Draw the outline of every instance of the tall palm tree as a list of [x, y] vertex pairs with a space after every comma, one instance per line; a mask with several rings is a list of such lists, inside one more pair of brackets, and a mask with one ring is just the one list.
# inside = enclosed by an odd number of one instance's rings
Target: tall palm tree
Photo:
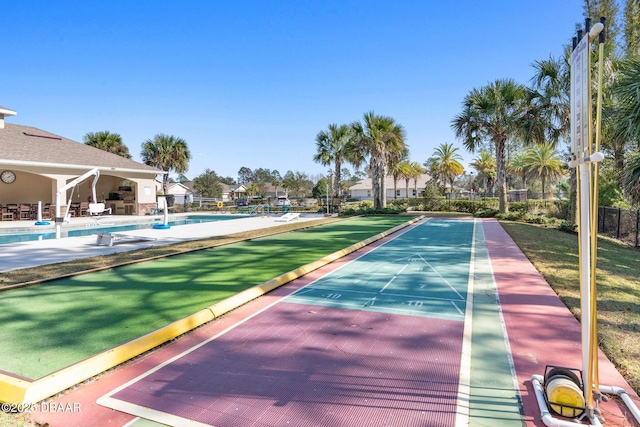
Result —
[[112, 133], [108, 131], [101, 131], [97, 132], [90, 132], [85, 134], [83, 140], [84, 144], [130, 159], [132, 157], [130, 154], [127, 146], [123, 144], [121, 136], [116, 133]]
[[417, 186], [417, 182], [425, 171], [425, 167], [424, 169], [418, 162], [411, 162], [410, 165], [410, 177], [413, 179], [414, 183], [414, 193], [416, 198], [418, 197]]
[[558, 58], [551, 56], [547, 59], [534, 62], [533, 66], [535, 73], [531, 80], [533, 87], [531, 94], [534, 115], [540, 125], [537, 129], [542, 129], [543, 133], [537, 135], [536, 142], [543, 143], [548, 140], [556, 144], [559, 139], [568, 139], [570, 130], [570, 81], [568, 57]]
[[622, 177], [623, 185], [626, 194], [634, 204], [640, 203], [640, 152], [636, 152], [627, 159]]
[[377, 115], [373, 112], [364, 113], [363, 123], [359, 122], [352, 123], [351, 127], [354, 133], [353, 149], [349, 160], [358, 168], [368, 157], [369, 163], [368, 168], [372, 181], [372, 189], [374, 200], [374, 209], [380, 209], [386, 207], [386, 196], [385, 181], [389, 164], [396, 162], [407, 154], [408, 148], [405, 142], [405, 129], [391, 117]]
[[[555, 143], [560, 140], [564, 140], [570, 143], [570, 53], [568, 50], [562, 58], [555, 58], [551, 56], [546, 60], [536, 61], [533, 66], [535, 71], [534, 76], [531, 80], [536, 96], [533, 102], [539, 113], [543, 116], [547, 126], [546, 139]], [[577, 201], [577, 187], [576, 168], [571, 168], [569, 172], [570, 178], [569, 203], [569, 218], [575, 218], [577, 211], [576, 205]], [[519, 173], [525, 173], [524, 169]]]
[[389, 172], [393, 179], [393, 183], [394, 187], [393, 191], [394, 199], [397, 199], [397, 184], [399, 180], [403, 175], [403, 170], [406, 165], [406, 160], [395, 163], [389, 166]]
[[545, 143], [532, 146], [526, 151], [525, 160], [528, 175], [535, 179], [541, 179], [543, 197], [546, 193], [546, 182], [551, 181], [553, 182], [564, 176], [563, 163], [552, 143]]
[[522, 179], [524, 189], [527, 189], [526, 182], [527, 174], [528, 170], [528, 166], [526, 152], [524, 151], [515, 154], [510, 160], [507, 166], [508, 172], [519, 175]]
[[317, 134], [316, 139], [316, 153], [313, 158], [314, 161], [325, 166], [334, 165], [334, 173], [336, 185], [335, 188], [335, 196], [339, 198], [342, 194], [341, 178], [342, 164], [349, 154], [352, 133], [351, 128], [347, 125], [330, 124], [327, 131], [322, 131]]
[[640, 148], [640, 57], [631, 58], [621, 64], [621, 69], [616, 78], [613, 89], [617, 99], [617, 105], [613, 119], [614, 135], [618, 138], [628, 141], [633, 141], [637, 143], [638, 148]]
[[186, 141], [178, 137], [161, 134], [156, 134], [153, 139], [149, 139], [143, 142], [141, 152], [142, 161], [146, 164], [157, 168], [166, 172], [163, 176], [163, 190], [164, 194], [168, 194], [169, 172], [173, 170], [178, 173], [184, 173], [188, 170], [188, 166], [191, 156]]
[[453, 144], [443, 143], [435, 149], [433, 158], [434, 160], [434, 167], [438, 170], [440, 175], [445, 182], [449, 181], [451, 190], [453, 193], [453, 188], [455, 177], [462, 174], [464, 172], [464, 168], [460, 162], [462, 159], [461, 155], [457, 153], [458, 147], [453, 148]]
[[522, 85], [510, 79], [501, 79], [479, 89], [474, 88], [465, 98], [463, 102], [463, 111], [452, 120], [452, 128], [458, 138], [462, 139], [465, 148], [472, 152], [479, 148], [483, 140], [489, 139], [495, 146], [497, 181], [499, 197], [499, 208], [503, 213], [508, 211], [506, 185], [505, 145], [508, 140], [515, 137], [522, 130], [521, 125], [527, 104], [528, 90]]
[[489, 193], [493, 183], [495, 177], [496, 163], [494, 158], [489, 152], [485, 150], [481, 150], [478, 155], [470, 164], [470, 166], [477, 170], [479, 174], [483, 176], [484, 183], [483, 184], [485, 192]]
[[405, 187], [405, 197], [408, 198], [408, 184], [410, 179], [411, 167], [411, 161], [405, 159], [400, 162], [393, 165], [391, 170], [394, 181], [394, 199], [396, 198], [397, 192], [397, 182], [400, 178], [405, 179], [406, 186]]

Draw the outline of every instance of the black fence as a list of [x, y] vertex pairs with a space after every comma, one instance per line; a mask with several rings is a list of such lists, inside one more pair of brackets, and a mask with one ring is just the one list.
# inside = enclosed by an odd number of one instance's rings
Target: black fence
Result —
[[639, 241], [640, 219], [640, 210], [624, 210], [616, 208], [606, 207], [598, 207], [598, 233], [617, 239], [636, 248], [640, 246]]

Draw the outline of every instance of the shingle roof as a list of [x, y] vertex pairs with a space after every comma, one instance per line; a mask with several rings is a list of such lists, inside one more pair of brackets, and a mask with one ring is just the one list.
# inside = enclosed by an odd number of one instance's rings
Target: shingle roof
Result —
[[4, 129], [0, 129], [0, 163], [4, 161], [21, 161], [35, 163], [69, 165], [76, 165], [134, 170], [163, 173], [154, 168], [114, 154], [50, 133], [34, 127], [11, 124], [5, 124]]

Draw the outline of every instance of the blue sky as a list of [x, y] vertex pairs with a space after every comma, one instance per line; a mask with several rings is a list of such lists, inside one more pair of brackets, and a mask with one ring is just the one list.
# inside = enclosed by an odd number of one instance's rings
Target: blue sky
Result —
[[465, 151], [449, 126], [467, 92], [499, 78], [512, 78], [521, 83], [530, 83], [533, 61], [559, 55], [574, 34], [575, 24], [583, 21], [581, 0], [540, 0], [533, 2], [515, 0], [387, 1], [344, 0], [304, 1], [171, 1], [159, 0], [111, 1], [24, 0], [4, 3], [0, 11], [0, 35], [3, 40], [0, 71], [0, 105], [18, 112], [6, 122], [34, 126], [81, 142], [85, 133], [106, 130], [120, 134], [135, 160], [140, 161], [140, 144], [161, 132], [186, 139], [193, 157], [187, 176], [193, 178], [208, 168], [223, 176], [235, 177], [241, 167], [300, 171], [314, 175], [326, 173], [327, 168], [313, 162], [316, 134], [332, 123], [352, 123], [369, 111], [390, 116], [405, 127], [412, 161], [423, 163], [440, 143], [455, 143], [467, 163], [475, 156]]

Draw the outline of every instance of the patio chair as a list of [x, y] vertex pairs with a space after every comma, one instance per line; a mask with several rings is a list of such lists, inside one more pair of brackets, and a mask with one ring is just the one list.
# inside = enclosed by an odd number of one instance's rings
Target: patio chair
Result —
[[7, 204], [6, 207], [7, 212], [10, 212], [15, 220], [19, 219], [19, 205], [17, 204], [13, 204], [9, 203], [11, 204]]
[[31, 212], [31, 205], [27, 204], [21, 204], [19, 210], [19, 219], [22, 220], [28, 220], [32, 219]]
[[13, 221], [14, 219], [14, 217], [13, 212], [9, 212], [6, 207], [3, 207], [0, 203], [0, 209], [1, 215], [0, 220], [3, 221]]

